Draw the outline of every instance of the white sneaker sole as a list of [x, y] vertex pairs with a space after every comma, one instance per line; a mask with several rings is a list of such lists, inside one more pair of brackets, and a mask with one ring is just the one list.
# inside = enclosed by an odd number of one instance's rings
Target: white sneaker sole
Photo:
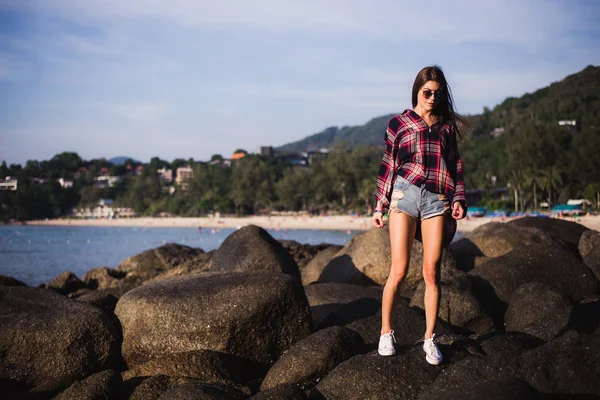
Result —
[[396, 354], [396, 351], [394, 349], [390, 350], [383, 350], [379, 348], [378, 347], [378, 351], [379, 355], [384, 356], [391, 356]]
[[438, 365], [444, 360], [442, 359], [437, 360], [431, 359], [427, 354], [426, 356], [426, 360], [429, 364], [434, 365]]

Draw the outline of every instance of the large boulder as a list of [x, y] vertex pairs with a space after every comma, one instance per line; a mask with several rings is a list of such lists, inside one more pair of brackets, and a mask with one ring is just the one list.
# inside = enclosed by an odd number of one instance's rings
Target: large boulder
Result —
[[590, 268], [598, 280], [600, 280], [600, 232], [593, 230], [589, 230], [582, 234], [578, 245], [578, 249], [582, 258], [584, 263]]
[[69, 271], [65, 271], [56, 277], [48, 283], [47, 288], [55, 291], [61, 294], [66, 295], [73, 292], [76, 292], [77, 290], [85, 288], [85, 283], [78, 278], [75, 274]]
[[265, 390], [260, 392], [256, 394], [249, 399], [253, 400], [305, 400], [307, 397], [304, 391], [294, 384], [283, 384], [271, 389]]
[[205, 252], [201, 249], [172, 243], [168, 243], [157, 248], [151, 249], [123, 260], [116, 269], [116, 274], [120, 275], [125, 274], [121, 279], [121, 284], [133, 285], [136, 286], [155, 277], [183, 264], [193, 262], [196, 258], [201, 257]]
[[126, 288], [120, 287], [122, 288], [110, 288], [94, 290], [84, 294], [75, 298], [76, 300], [98, 307], [110, 315], [114, 315], [114, 310], [119, 299], [122, 295], [128, 291]]
[[[495, 327], [492, 319], [480, 309], [479, 302], [472, 292], [471, 287], [471, 283], [467, 276], [461, 276], [449, 281], [442, 281], [439, 287], [440, 291], [438, 315], [443, 320], [456, 327], [462, 328], [468, 332], [484, 333], [494, 330]], [[411, 299], [410, 306], [424, 309], [425, 284], [422, 281], [417, 288]]]
[[192, 382], [170, 387], [160, 398], [160, 400], [234, 400], [243, 400], [248, 398], [248, 392], [240, 388], [229, 385], [209, 384], [198, 382]]
[[106, 267], [105, 266], [92, 269], [85, 273], [82, 279], [88, 289], [99, 289], [116, 288], [123, 285], [122, 278], [126, 277], [126, 272], [121, 272], [115, 269]]
[[514, 249], [533, 244], [545, 244], [549, 246], [558, 245], [565, 245], [559, 241], [548, 233], [536, 227], [519, 226], [511, 224], [498, 222], [491, 222], [480, 226], [453, 242], [450, 246], [457, 263], [458, 268], [465, 271], [469, 271], [485, 262], [489, 258], [498, 257], [508, 253]]
[[573, 307], [572, 303], [568, 296], [557, 292], [547, 285], [534, 282], [522, 285], [512, 294], [505, 317], [506, 329], [510, 331], [518, 331], [526, 333], [539, 338], [545, 341], [549, 341], [565, 329], [570, 319], [571, 311]]
[[338, 245], [332, 245], [318, 252], [308, 263], [301, 271], [302, 282], [305, 286], [318, 281], [320, 276], [322, 272], [326, 266], [331, 260], [343, 247]]
[[12, 277], [4, 275], [0, 275], [0, 286], [27, 286], [26, 284]]
[[76, 382], [67, 389], [54, 398], [54, 400], [90, 400], [111, 399], [120, 398], [123, 390], [123, 382], [119, 373], [115, 369], [110, 369], [92, 375], [81, 381]]
[[501, 324], [510, 298], [515, 290], [520, 286], [526, 283], [535, 282], [546, 284], [558, 292], [566, 295], [577, 301], [584, 297], [596, 294], [600, 285], [588, 267], [583, 263], [579, 257], [560, 247], [541, 245], [537, 244], [516, 248], [509, 253], [491, 259], [484, 264], [470, 271], [471, 281], [473, 285], [473, 292], [478, 299], [483, 310], [494, 319], [497, 324]]
[[353, 301], [366, 298], [373, 299], [380, 303], [382, 296], [382, 288], [377, 286], [369, 286], [367, 287], [356, 285], [340, 283], [321, 283], [319, 284], [312, 284], [305, 287], [305, 291], [311, 310], [314, 325], [316, 329], [321, 329], [325, 320], [330, 317], [338, 311], [345, 305]]
[[482, 399], [491, 400], [536, 400], [540, 398], [538, 392], [526, 383], [520, 380], [512, 378], [506, 378], [502, 379], [496, 379], [479, 382], [459, 388], [447, 389], [442, 388], [435, 391], [424, 393], [419, 396], [419, 400], [453, 400], [457, 399], [466, 400], [478, 400]]
[[122, 396], [122, 398], [127, 398], [130, 400], [158, 400], [167, 391], [171, 388], [188, 383], [198, 382], [196, 379], [184, 377], [161, 375], [157, 375], [146, 378], [133, 378], [124, 382], [127, 388], [127, 396]]
[[546, 233], [555, 239], [565, 244], [575, 253], [577, 253], [577, 248], [582, 234], [590, 229], [582, 225], [577, 223], [559, 219], [539, 217], [524, 217], [507, 222], [508, 225], [523, 228], [533, 228]]
[[591, 296], [583, 299], [574, 305], [570, 318], [568, 326], [568, 329], [573, 329], [580, 333], [590, 334], [600, 327], [600, 296]]
[[279, 385], [290, 383], [294, 383], [304, 389], [310, 388], [315, 385], [317, 381], [323, 377], [340, 363], [363, 351], [364, 343], [357, 333], [343, 327], [336, 326], [319, 331], [298, 342], [275, 363], [268, 372], [261, 385], [261, 390], [273, 389]]
[[122, 352], [128, 366], [133, 366], [170, 353], [205, 349], [223, 352], [259, 362], [272, 363], [295, 342], [309, 335], [312, 329], [309, 306], [300, 281], [285, 274], [277, 274], [267, 271], [250, 272], [210, 273], [170, 278], [145, 285], [128, 292], [119, 300], [115, 312], [121, 322], [124, 338]]
[[326, 266], [323, 270], [319, 278], [319, 283], [330, 282], [348, 283], [362, 285], [383, 285], [386, 281], [389, 274], [391, 262], [391, 254], [389, 230], [373, 227], [362, 233], [355, 235], [335, 256]]
[[251, 361], [236, 356], [209, 350], [193, 350], [168, 354], [162, 357], [153, 359], [143, 364], [134, 366], [122, 374], [124, 380], [129, 380], [136, 377], [155, 376], [160, 375], [185, 377], [208, 383], [228, 384], [233, 383], [243, 385], [250, 381], [263, 378], [267, 372], [268, 365]]
[[120, 333], [110, 317], [97, 308], [65, 297], [49, 290], [25, 287], [8, 287], [0, 286], [0, 366], [0, 391], [8, 392], [36, 387], [43, 387], [49, 392], [65, 388], [74, 382], [96, 372], [120, 366]]
[[257, 271], [267, 271], [284, 273], [301, 280], [300, 273], [297, 265], [293, 258], [285, 248], [278, 242], [264, 229], [254, 225], [248, 225], [230, 234], [221, 245], [213, 257], [211, 267], [211, 271], [225, 272], [242, 271], [240, 272]]
[[345, 400], [382, 399], [416, 399], [421, 391], [431, 384], [441, 372], [443, 367], [433, 367], [427, 363], [422, 349], [418, 346], [403, 354], [399, 354], [393, 357], [382, 357], [374, 352], [364, 355], [358, 355], [340, 364], [332, 371], [311, 391], [309, 399]]
[[522, 355], [519, 360], [520, 364], [519, 378], [525, 381], [541, 393], [556, 393], [576, 395], [591, 395], [600, 396], [600, 330], [597, 330], [593, 335], [581, 335], [574, 331], [568, 331], [563, 335], [539, 347], [529, 351]]

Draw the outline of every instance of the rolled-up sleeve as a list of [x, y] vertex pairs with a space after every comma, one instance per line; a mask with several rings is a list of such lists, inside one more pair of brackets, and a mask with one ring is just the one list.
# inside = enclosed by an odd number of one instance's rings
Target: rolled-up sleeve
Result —
[[396, 157], [398, 149], [397, 146], [396, 138], [399, 126], [399, 120], [395, 117], [389, 121], [384, 140], [385, 142], [385, 149], [377, 177], [377, 190], [374, 194], [375, 199], [379, 201], [384, 211], [388, 209], [390, 202], [390, 198], [393, 185], [393, 181], [396, 168]]
[[463, 172], [463, 165], [458, 148], [456, 133], [454, 129], [452, 129], [450, 140], [451, 140], [448, 158], [448, 168], [455, 185], [454, 191], [454, 195], [452, 200], [452, 204], [458, 201], [462, 202], [466, 206], [465, 186]]

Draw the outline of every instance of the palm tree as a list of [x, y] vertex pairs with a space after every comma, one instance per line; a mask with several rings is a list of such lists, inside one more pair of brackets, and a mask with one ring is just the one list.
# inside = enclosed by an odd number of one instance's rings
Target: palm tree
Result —
[[540, 183], [544, 191], [548, 193], [548, 199], [551, 206], [553, 203], [553, 193], [556, 192], [558, 193], [562, 187], [563, 183], [562, 177], [556, 165], [548, 166], [541, 171], [542, 175], [540, 181]]

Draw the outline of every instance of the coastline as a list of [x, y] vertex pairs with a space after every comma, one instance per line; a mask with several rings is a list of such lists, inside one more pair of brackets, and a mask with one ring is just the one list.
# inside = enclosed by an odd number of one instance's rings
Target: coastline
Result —
[[[108, 227], [166, 227], [189, 228], [238, 228], [251, 224], [267, 229], [300, 229], [323, 230], [366, 230], [372, 226], [371, 217], [335, 216], [321, 216], [317, 217], [301, 216], [251, 216], [247, 217], [224, 217], [220, 218], [198, 217], [178, 217], [156, 218], [150, 217], [111, 219], [60, 219], [28, 221], [25, 225], [32, 226], [65, 226]], [[483, 217], [458, 220], [458, 231], [467, 233], [488, 222], [508, 222], [514, 218], [498, 218]], [[600, 231], [600, 216], [587, 215], [582, 217], [564, 219], [582, 224], [588, 228]]]

